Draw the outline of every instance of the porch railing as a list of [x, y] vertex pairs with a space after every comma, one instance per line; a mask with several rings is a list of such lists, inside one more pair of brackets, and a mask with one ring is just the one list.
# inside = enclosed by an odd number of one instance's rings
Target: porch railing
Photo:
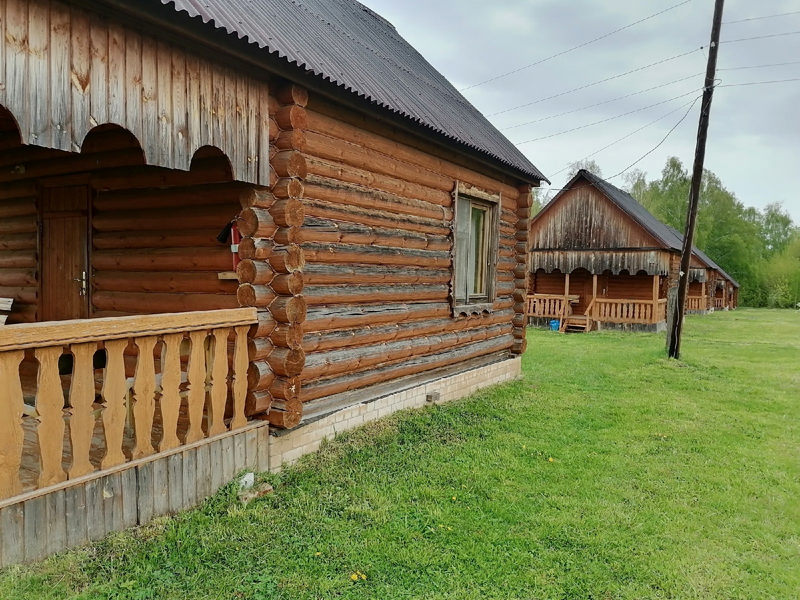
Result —
[[640, 324], [649, 324], [656, 323], [666, 320], [666, 298], [655, 302], [651, 300], [615, 299], [603, 298], [596, 298], [592, 310], [591, 318], [596, 321], [605, 322]]
[[81, 477], [202, 440], [246, 425], [244, 406], [247, 392], [248, 328], [257, 321], [255, 308], [125, 317], [8, 326], [0, 328], [0, 500]]
[[561, 295], [539, 294], [533, 294], [527, 296], [527, 313], [529, 317], [561, 318], [572, 314], [571, 304], [569, 302], [569, 297]]
[[686, 304], [686, 310], [691, 311], [707, 311], [707, 296], [688, 296]]
[[715, 309], [722, 309], [725, 307], [725, 303], [723, 298], [715, 297], [714, 300], [714, 305]]

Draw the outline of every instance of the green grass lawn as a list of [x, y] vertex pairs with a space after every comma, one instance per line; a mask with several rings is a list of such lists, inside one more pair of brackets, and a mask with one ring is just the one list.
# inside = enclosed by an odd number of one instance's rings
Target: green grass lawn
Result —
[[272, 495], [241, 508], [230, 486], [195, 511], [111, 538], [91, 548], [58, 556], [40, 565], [0, 572], [0, 599], [129, 598], [212, 599], [423, 598], [491, 599], [800, 598], [800, 314], [787, 311], [743, 310], [687, 319], [683, 363], [665, 360], [661, 335], [602, 333], [570, 336], [531, 330], [524, 379], [446, 406], [402, 413], [341, 437], [279, 476], [267, 476], [276, 488]]

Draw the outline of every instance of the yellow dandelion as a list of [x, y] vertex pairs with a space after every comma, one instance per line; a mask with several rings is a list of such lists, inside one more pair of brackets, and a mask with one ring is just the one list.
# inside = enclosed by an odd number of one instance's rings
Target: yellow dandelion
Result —
[[353, 573], [350, 577], [350, 579], [354, 581], [358, 581], [359, 578], [357, 574], [355, 573]]
[[554, 462], [554, 459], [551, 457], [548, 458], [549, 462]]
[[321, 556], [321, 552], [316, 552], [315, 555], [316, 556], [318, 557]]
[[454, 496], [452, 498], [453, 501], [456, 501], [457, 498]]
[[361, 575], [361, 579], [366, 581], [367, 577], [366, 575], [362, 573]]

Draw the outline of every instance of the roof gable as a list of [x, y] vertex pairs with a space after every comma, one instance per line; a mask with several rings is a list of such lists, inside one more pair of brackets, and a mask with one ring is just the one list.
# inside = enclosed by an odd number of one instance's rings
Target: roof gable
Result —
[[536, 181], [547, 180], [537, 168], [396, 31], [389, 22], [354, 0], [160, 0], [162, 4], [211, 24], [270, 53], [275, 53], [290, 63], [396, 113], [424, 125], [454, 141], [486, 154], [499, 162], [512, 167]]

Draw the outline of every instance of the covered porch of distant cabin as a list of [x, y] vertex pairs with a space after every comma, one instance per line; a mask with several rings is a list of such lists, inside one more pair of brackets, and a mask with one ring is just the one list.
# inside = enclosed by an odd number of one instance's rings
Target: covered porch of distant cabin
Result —
[[527, 312], [532, 324], [547, 326], [551, 320], [558, 320], [563, 323], [570, 317], [584, 317], [595, 329], [614, 328], [648, 329], [656, 330], [666, 323], [666, 277], [660, 274], [649, 274], [643, 270], [633, 274], [624, 269], [615, 274], [610, 270], [592, 274], [588, 269], [581, 267], [564, 274], [557, 267], [549, 272], [542, 267], [532, 273], [528, 298]]

